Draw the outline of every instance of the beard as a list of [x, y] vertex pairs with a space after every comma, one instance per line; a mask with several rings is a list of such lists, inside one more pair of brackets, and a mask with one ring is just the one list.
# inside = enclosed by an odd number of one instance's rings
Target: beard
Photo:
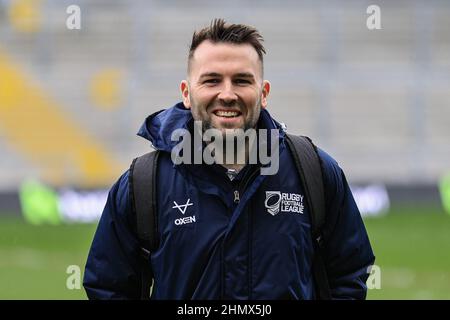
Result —
[[[195, 121], [202, 121], [202, 131], [204, 132], [209, 129], [216, 129], [221, 131], [225, 135], [227, 131], [232, 131], [236, 130], [241, 129], [245, 131], [249, 129], [254, 129], [259, 119], [260, 113], [262, 108], [261, 103], [261, 96], [258, 100], [254, 106], [249, 108], [243, 103], [239, 101], [234, 101], [228, 104], [218, 100], [215, 100], [205, 106], [198, 104], [190, 95], [190, 100], [192, 105], [191, 110], [193, 117]], [[244, 118], [244, 124], [240, 127], [232, 127], [228, 128], [224, 127], [219, 128], [214, 126], [211, 119], [211, 115], [207, 112], [215, 107], [219, 107], [239, 109], [242, 115], [244, 115], [244, 110], [247, 110], [247, 116], [251, 116], [248, 118]]]

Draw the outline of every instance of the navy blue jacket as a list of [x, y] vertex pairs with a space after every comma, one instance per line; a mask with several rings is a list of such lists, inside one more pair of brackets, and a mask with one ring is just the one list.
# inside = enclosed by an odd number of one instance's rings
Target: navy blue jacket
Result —
[[[251, 165], [247, 165], [232, 182], [227, 176], [225, 168], [219, 165], [174, 165], [169, 154], [176, 143], [170, 140], [173, 129], [188, 128], [192, 120], [191, 113], [180, 103], [173, 107], [156, 113], [147, 118], [138, 134], [149, 140], [156, 149], [162, 150], [157, 178], [158, 224], [160, 243], [158, 250], [152, 253], [148, 263], [155, 279], [151, 299], [315, 299], [312, 271], [313, 244], [308, 206], [298, 197], [304, 195], [293, 160], [284, 142], [284, 132], [266, 110], [262, 110], [258, 124], [259, 128], [280, 129], [280, 168], [276, 175], [258, 175]], [[130, 202], [127, 170], [111, 189], [90, 250], [84, 274], [84, 287], [90, 299], [140, 299], [141, 250], [136, 233], [136, 223]], [[330, 156], [319, 150], [323, 164], [327, 217], [325, 229], [326, 241], [325, 258], [333, 299], [364, 299], [366, 294], [367, 269], [375, 260], [364, 225], [342, 170]], [[268, 211], [267, 192], [283, 195], [286, 207], [273, 214]], [[240, 201], [235, 201], [237, 191]]]

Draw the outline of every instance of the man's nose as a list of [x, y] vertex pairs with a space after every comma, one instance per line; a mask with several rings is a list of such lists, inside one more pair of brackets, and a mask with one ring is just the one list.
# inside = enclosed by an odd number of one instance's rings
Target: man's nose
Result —
[[238, 98], [233, 89], [233, 85], [231, 83], [227, 82], [222, 86], [222, 88], [218, 96], [218, 99], [222, 101], [226, 104], [232, 103], [238, 100]]

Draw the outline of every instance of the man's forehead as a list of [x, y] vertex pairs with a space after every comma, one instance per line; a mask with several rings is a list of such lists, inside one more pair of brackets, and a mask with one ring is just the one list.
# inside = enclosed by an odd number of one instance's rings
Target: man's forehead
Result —
[[191, 64], [191, 68], [197, 69], [202, 74], [206, 72], [214, 72], [223, 67], [226, 62], [228, 67], [232, 66], [236, 69], [235, 72], [244, 73], [254, 73], [261, 68], [259, 57], [255, 49], [249, 44], [217, 43], [213, 43], [210, 41], [203, 41], [196, 49], [192, 58]]

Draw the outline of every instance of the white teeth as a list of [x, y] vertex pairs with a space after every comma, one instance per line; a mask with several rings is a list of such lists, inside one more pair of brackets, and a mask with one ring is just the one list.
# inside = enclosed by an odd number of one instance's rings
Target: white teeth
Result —
[[235, 117], [239, 115], [239, 112], [231, 111], [217, 111], [214, 113], [218, 116], [225, 117]]

